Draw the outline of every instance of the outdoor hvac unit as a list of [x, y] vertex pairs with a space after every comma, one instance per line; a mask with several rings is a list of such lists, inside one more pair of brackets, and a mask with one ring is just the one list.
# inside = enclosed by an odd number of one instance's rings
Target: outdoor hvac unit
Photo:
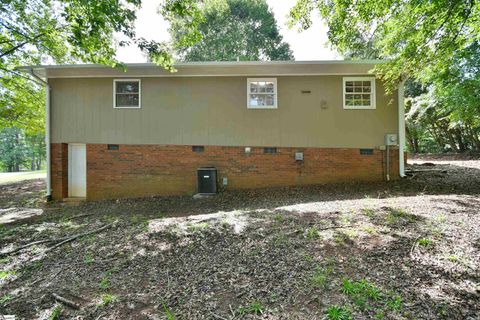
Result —
[[209, 167], [205, 168], [199, 168], [197, 172], [198, 172], [198, 193], [203, 194], [213, 194], [217, 192], [217, 169], [212, 167]]
[[385, 145], [389, 146], [393, 146], [398, 145], [398, 143], [397, 134], [386, 134], [385, 137]]

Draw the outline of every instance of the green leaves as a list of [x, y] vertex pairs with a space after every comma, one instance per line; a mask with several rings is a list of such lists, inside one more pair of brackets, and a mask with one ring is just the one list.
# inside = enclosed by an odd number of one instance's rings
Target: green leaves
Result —
[[480, 109], [479, 105], [480, 97], [480, 47], [477, 41], [466, 48], [456, 52], [449, 65], [440, 70], [426, 74], [425, 78], [429, 83], [427, 92], [412, 90], [411, 97], [407, 101], [407, 108], [408, 112], [406, 116], [407, 133], [410, 149], [414, 151], [442, 151], [447, 150], [461, 152], [472, 150], [480, 150]]
[[298, 0], [296, 5], [290, 13], [291, 23], [304, 27], [309, 27], [309, 16], [312, 11], [318, 11], [323, 19], [327, 22], [329, 29], [328, 35], [330, 42], [340, 53], [353, 58], [376, 57], [391, 60], [387, 63], [380, 65], [375, 69], [375, 73], [387, 83], [389, 91], [393, 89], [402, 80], [410, 76], [421, 80], [427, 71], [443, 69], [449, 64], [456, 51], [463, 48], [479, 38], [479, 32], [480, 4], [473, 0], [461, 1], [449, 0], [427, 1], [373, 0], [355, 1], [351, 0]]
[[[193, 20], [199, 24], [193, 25], [190, 14], [181, 16], [171, 16], [171, 27], [170, 31], [173, 41], [173, 46], [181, 59], [187, 61], [234, 61], [238, 59], [243, 61], [247, 60], [292, 60], [293, 56], [288, 44], [283, 42], [275, 21], [274, 17], [265, 0], [207, 0], [200, 5], [198, 14], [202, 19]], [[185, 35], [191, 35], [195, 35], [187, 39], [202, 41], [185, 41]], [[192, 32], [193, 28], [197, 32]]]

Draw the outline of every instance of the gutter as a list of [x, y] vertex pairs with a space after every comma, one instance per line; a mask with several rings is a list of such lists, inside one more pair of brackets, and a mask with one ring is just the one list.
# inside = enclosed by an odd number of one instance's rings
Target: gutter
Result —
[[[313, 65], [351, 65], [366, 64], [375, 65], [387, 63], [390, 60], [370, 59], [364, 59], [360, 60], [294, 60], [272, 61], [208, 61], [182, 62], [174, 63], [172, 67], [193, 67], [197, 66], [204, 67], [233, 67], [256, 66], [278, 66]], [[91, 68], [112, 69], [112, 67], [100, 64], [78, 63], [80, 64], [58, 64], [26, 66], [22, 66], [17, 69], [22, 70], [29, 70], [33, 67], [39, 69], [48, 69]], [[162, 67], [152, 62], [148, 62], [144, 63], [127, 63], [121, 64], [129, 68], [157, 68], [162, 69]]]
[[50, 134], [50, 92], [51, 88], [48, 82], [48, 77], [46, 81], [41, 78], [34, 72], [31, 66], [28, 71], [30, 75], [34, 78], [36, 82], [46, 87], [46, 124], [45, 122], [46, 127], [45, 132], [46, 154], [47, 178], [46, 177], [47, 187], [47, 192], [46, 196], [48, 201], [52, 200], [51, 190], [52, 192], [51, 183], [51, 157]]
[[405, 138], [405, 112], [404, 99], [405, 85], [405, 81], [403, 81], [399, 84], [398, 91], [398, 130], [399, 152], [399, 174], [401, 178], [405, 177], [405, 168], [404, 164], [405, 160], [404, 156]]

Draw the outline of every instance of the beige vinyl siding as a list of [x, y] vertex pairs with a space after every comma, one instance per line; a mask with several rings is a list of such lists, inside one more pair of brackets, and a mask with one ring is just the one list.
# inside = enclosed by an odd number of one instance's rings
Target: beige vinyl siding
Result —
[[[277, 76], [278, 109], [246, 109], [246, 95], [247, 77], [158, 77], [141, 78], [142, 109], [113, 109], [113, 78], [74, 78], [50, 79], [52, 90], [52, 143], [71, 142], [127, 144], [173, 144], [196, 145], [304, 147], [373, 147], [383, 144], [385, 134], [398, 132], [396, 93], [387, 97], [378, 79], [376, 85], [376, 110], [347, 110], [343, 109], [342, 76]], [[310, 94], [301, 93], [302, 90], [310, 90]]]

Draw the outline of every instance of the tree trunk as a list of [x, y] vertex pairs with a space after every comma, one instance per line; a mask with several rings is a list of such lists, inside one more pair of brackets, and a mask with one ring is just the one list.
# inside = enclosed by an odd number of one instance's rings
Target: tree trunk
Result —
[[447, 130], [446, 132], [449, 143], [454, 151], [458, 153], [459, 151], [459, 149], [457, 145], [453, 134], [451, 130]]
[[406, 134], [409, 146], [410, 146], [410, 150], [414, 153], [416, 153], [414, 141], [414, 139], [412, 135], [411, 131], [408, 126], [405, 126]]
[[467, 126], [467, 131], [471, 137], [472, 143], [474, 147], [477, 151], [480, 151], [480, 140], [478, 136], [474, 131], [471, 126]]
[[437, 129], [437, 128], [433, 123], [431, 126], [431, 129], [427, 129], [435, 140], [438, 146], [443, 150], [445, 149], [445, 145], [442, 137], [438, 134]]
[[35, 157], [33, 154], [31, 161], [31, 171], [34, 171], [35, 169]]
[[460, 152], [465, 152], [467, 149], [464, 141], [462, 129], [458, 129], [454, 131], [456, 132], [455, 133], [456, 139], [458, 142], [458, 148]]
[[419, 153], [420, 151], [419, 146], [419, 142], [418, 138], [415, 137], [413, 141], [414, 145], [414, 149], [416, 153]]

